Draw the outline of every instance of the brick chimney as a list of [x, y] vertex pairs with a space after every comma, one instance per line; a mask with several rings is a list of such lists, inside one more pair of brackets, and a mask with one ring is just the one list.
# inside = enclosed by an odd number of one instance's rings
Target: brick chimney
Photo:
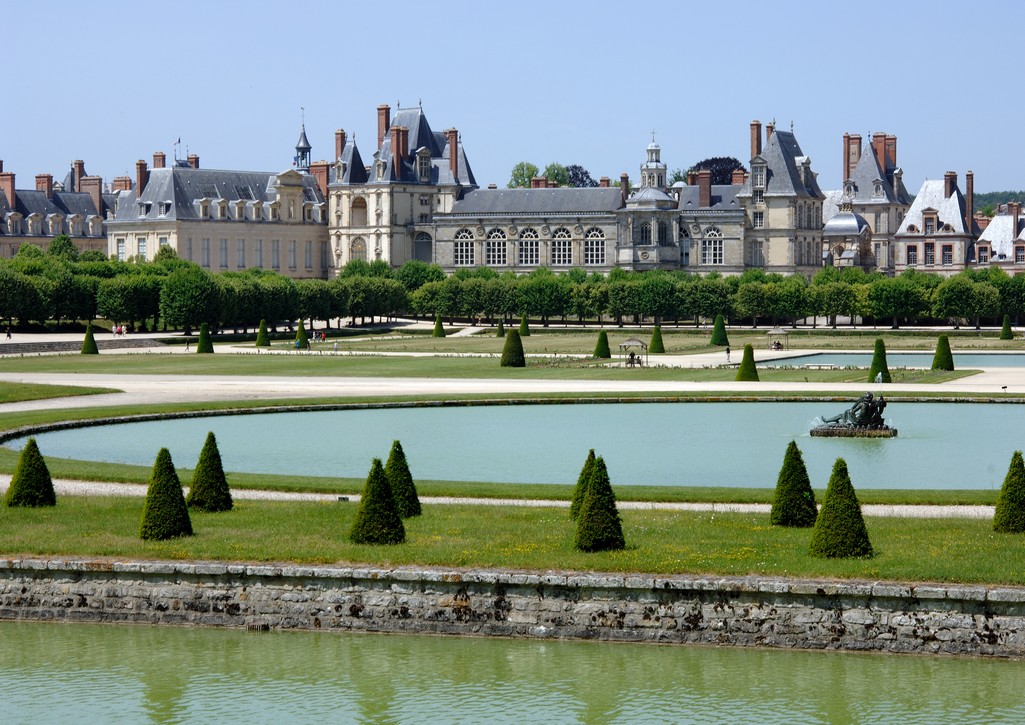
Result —
[[53, 191], [53, 177], [49, 174], [39, 174], [35, 176], [36, 190], [43, 192], [47, 200], [52, 199]]
[[557, 181], [553, 179], [546, 179], [546, 187], [549, 188], [557, 188], [558, 186]]
[[957, 186], [957, 172], [949, 171], [944, 173], [944, 198], [950, 198]]
[[[974, 173], [969, 169], [966, 173], [965, 207], [966, 233], [973, 234], [974, 205]], [[1015, 238], [1017, 235], [1017, 225], [1014, 226]]]
[[153, 153], [153, 169], [161, 169], [165, 168], [166, 164], [166, 155], [163, 151], [158, 151]]
[[323, 160], [311, 164], [309, 172], [316, 182], [322, 194], [326, 197], [328, 193], [328, 189], [330, 162]]
[[15, 176], [15, 172], [0, 172], [0, 193], [3, 193], [8, 203], [12, 209], [16, 208]]
[[[599, 180], [599, 188], [610, 188], [610, 178], [606, 176], [602, 176]], [[2, 170], [2, 166], [0, 166], [0, 170]]]
[[149, 174], [147, 165], [145, 161], [140, 159], [136, 163], [136, 184], [135, 189], [137, 198], [141, 198], [148, 181]]
[[535, 176], [531, 178], [530, 183], [530, 188], [532, 189], [543, 188], [546, 180], [542, 177]]
[[737, 168], [739, 169], [734, 169], [731, 175], [731, 185], [742, 185], [746, 183], [747, 177], [747, 172], [741, 168]]
[[[96, 210], [96, 214], [102, 217], [104, 213], [102, 193], [102, 177], [98, 176], [84, 176], [81, 180], [81, 186], [80, 191], [85, 192], [89, 194]], [[130, 185], [129, 177], [120, 177], [126, 179]]]
[[404, 126], [399, 128], [400, 153], [403, 160], [407, 159], [409, 155], [409, 128]]
[[621, 198], [624, 205], [630, 193], [630, 186], [629, 175], [623, 171], [620, 178]]
[[1017, 238], [1018, 234], [1018, 230], [1020, 210], [1020, 204], [1016, 202], [1010, 202], [1008, 205], [1008, 210], [1012, 220], [1012, 240]]
[[391, 126], [390, 117], [390, 106], [386, 104], [382, 104], [377, 107], [378, 117], [378, 151], [382, 148], [384, 139], [387, 134]]
[[[762, 129], [760, 121], [755, 120], [750, 123], [750, 157], [753, 158], [761, 154], [761, 135]], [[688, 185], [692, 184], [688, 179]]]
[[878, 164], [881, 170], [885, 171], [887, 167], [886, 158], [886, 145], [887, 137], [885, 133], [879, 132], [872, 135], [872, 142], [873, 150]]
[[196, 169], [200, 169], [200, 157], [196, 154], [189, 154], [187, 158], [187, 163], [190, 168]]
[[765, 131], [766, 129], [766, 144], [770, 140], [775, 130], [775, 126], [774, 122], [769, 122], [771, 123], [766, 124]]
[[695, 186], [698, 180], [697, 171], [689, 170], [686, 176], [686, 184], [689, 186]]
[[86, 174], [83, 160], [76, 160], [72, 162], [72, 182], [74, 186], [73, 191], [81, 191], [81, 180]]
[[401, 129], [397, 126], [390, 127], [390, 147], [394, 169], [394, 173], [397, 178], [401, 178], [402, 172], [402, 156], [400, 150], [400, 141]]
[[850, 179], [852, 172], [860, 160], [862, 152], [862, 138], [860, 134], [849, 134], [845, 133], [843, 142], [844, 146], [843, 155], [843, 181]]
[[703, 169], [698, 172], [699, 204], [699, 208], [707, 208], [711, 206], [711, 171], [707, 169]]
[[890, 162], [895, 167], [897, 163], [897, 137], [894, 135], [887, 135], [885, 144], [886, 154]]
[[452, 176], [454, 180], [458, 178], [458, 165], [459, 161], [458, 146], [458, 131], [454, 128], [445, 129], [445, 133], [448, 142], [450, 169]]
[[127, 176], [118, 176], [113, 179], [112, 184], [112, 192], [131, 191], [131, 178]]
[[339, 160], [342, 157], [347, 138], [346, 133], [343, 129], [337, 129], [335, 132], [335, 161]]

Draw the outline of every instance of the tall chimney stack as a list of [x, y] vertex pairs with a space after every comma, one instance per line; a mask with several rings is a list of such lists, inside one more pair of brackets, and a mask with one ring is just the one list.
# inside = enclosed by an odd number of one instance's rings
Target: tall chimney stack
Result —
[[6, 172], [0, 171], [0, 189], [12, 209], [16, 208], [15, 176], [15, 172]]
[[390, 106], [386, 104], [382, 104], [377, 107], [378, 115], [378, 151], [382, 148], [384, 139], [388, 132], [391, 126], [390, 117]]
[[81, 180], [86, 175], [83, 160], [76, 160], [72, 162], [72, 180], [74, 188], [69, 191], [81, 191]]
[[149, 174], [146, 161], [139, 159], [136, 163], [136, 185], [135, 190], [137, 199], [141, 197], [148, 182]]
[[390, 128], [390, 145], [391, 153], [394, 169], [394, 173], [397, 178], [401, 178], [402, 172], [402, 156], [400, 150], [400, 136], [401, 130], [397, 125]]
[[444, 131], [447, 138], [449, 155], [450, 170], [454, 181], [458, 179], [458, 166], [459, 162], [458, 143], [458, 131], [454, 128], [449, 128]]
[[337, 129], [335, 133], [335, 161], [339, 160], [342, 157], [347, 138], [346, 133], [343, 129]]
[[187, 157], [187, 163], [190, 168], [196, 169], [200, 169], [200, 157], [196, 154], [189, 154]]
[[43, 192], [47, 200], [52, 199], [53, 193], [53, 177], [49, 174], [39, 174], [35, 176], [36, 190]]
[[895, 167], [897, 164], [897, 137], [894, 135], [887, 135], [885, 144], [887, 156], [891, 164]]
[[409, 135], [409, 131], [408, 127], [401, 126], [399, 130], [400, 152], [403, 160], [407, 159], [409, 155], [409, 145], [408, 141]]
[[81, 180], [81, 191], [89, 194], [97, 213], [101, 218], [104, 214], [102, 192], [102, 177], [98, 176], [84, 176]]
[[629, 176], [626, 172], [622, 172], [620, 178], [621, 198], [623, 203], [625, 204], [630, 192], [630, 183]]
[[884, 173], [887, 167], [886, 148], [887, 135], [881, 132], [873, 133], [872, 140], [873, 150], [878, 164], [880, 168]]
[[1012, 239], [1016, 239], [1018, 235], [1019, 218], [1020, 210], [1020, 205], [1016, 202], [1010, 202], [1008, 205], [1008, 210], [1012, 220]]
[[741, 186], [746, 183], [747, 177], [747, 172], [742, 167], [737, 169], [734, 169], [731, 175], [731, 184], [734, 185]]
[[[966, 232], [971, 235], [974, 229], [973, 225], [974, 217], [974, 173], [969, 169], [966, 173], [965, 207], [966, 223]], [[1014, 226], [1014, 237], [1017, 237], [1017, 225]]]
[[[750, 123], [750, 156], [753, 158], [761, 154], [761, 135], [762, 129], [760, 121], [755, 120]], [[691, 182], [687, 181], [689, 185]]]
[[950, 198], [957, 184], [957, 174], [953, 171], [949, 171], [944, 173], [944, 198]]
[[131, 191], [131, 177], [127, 176], [117, 176], [112, 181], [112, 191], [114, 192]]
[[698, 171], [699, 205], [700, 208], [707, 208], [711, 206], [711, 171], [707, 169]]
[[775, 122], [771, 122], [766, 125], [766, 144], [770, 140], [774, 132], [775, 128]]
[[165, 168], [166, 162], [166, 155], [163, 151], [158, 151], [153, 153], [153, 169], [161, 169]]
[[330, 163], [324, 160], [310, 164], [310, 174], [315, 180], [322, 194], [327, 198]]

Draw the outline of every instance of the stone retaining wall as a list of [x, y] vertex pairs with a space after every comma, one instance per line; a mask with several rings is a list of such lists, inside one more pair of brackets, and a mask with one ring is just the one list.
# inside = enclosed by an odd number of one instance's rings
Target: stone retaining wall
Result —
[[0, 620], [44, 620], [244, 627], [256, 629], [321, 629], [764, 646], [786, 648], [867, 650], [892, 652], [1025, 656], [1025, 588], [813, 581], [755, 577], [730, 578], [570, 573], [541, 574], [486, 570], [287, 566], [147, 561], [0, 559]]

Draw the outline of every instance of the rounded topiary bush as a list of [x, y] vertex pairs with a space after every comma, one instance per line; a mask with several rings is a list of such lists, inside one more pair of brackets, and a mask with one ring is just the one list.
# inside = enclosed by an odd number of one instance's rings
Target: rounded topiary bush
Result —
[[593, 355], [593, 357], [601, 359], [611, 359], [611, 353], [607, 332], [604, 330], [600, 330]]
[[1025, 533], [1025, 468], [1021, 451], [1015, 451], [1013, 455], [995, 507], [993, 528], [995, 532], [1008, 533]]
[[729, 345], [729, 341], [725, 326], [724, 320], [722, 314], [717, 314], [714, 321], [713, 330], [710, 345], [724, 347]]
[[436, 315], [436, 319], [432, 333], [432, 337], [438, 338], [442, 338], [446, 337], [446, 333], [443, 324], [442, 319], [440, 315]]
[[503, 367], [526, 367], [525, 357], [519, 332], [516, 330], [509, 330], [504, 342], [500, 365]]
[[99, 352], [94, 336], [92, 324], [91, 321], [87, 323], [85, 335], [81, 349], [81, 354], [98, 354]]
[[306, 332], [303, 319], [298, 319], [298, 325], [295, 340], [297, 344], [297, 349], [305, 349], [309, 343], [309, 338]]
[[653, 330], [649, 345], [648, 352], [653, 354], [658, 353], [665, 353], [665, 350], [660, 325], [655, 325]]
[[578, 518], [580, 509], [584, 500], [592, 472], [595, 459], [594, 449], [590, 449], [583, 466], [578, 476], [578, 480], [573, 492], [570, 508], [570, 516], [573, 520]]
[[233, 502], [214, 434], [211, 430], [208, 434], [200, 454], [186, 501], [189, 508], [210, 512], [219, 512], [232, 510]]
[[735, 381], [760, 381], [754, 359], [753, 348], [751, 344], [745, 344], [743, 352], [742, 360], [738, 368]]
[[201, 323], [199, 338], [196, 350], [197, 353], [213, 353], [214, 351], [210, 335], [208, 323]]
[[1004, 314], [1003, 318], [1001, 330], [999, 337], [1000, 340], [1013, 340], [1013, 333], [1011, 327], [1009, 315]]
[[148, 488], [141, 521], [140, 535], [143, 540], [163, 540], [192, 535], [193, 531], [183, 491], [169, 452], [166, 448], [162, 448], [157, 455]]
[[405, 542], [405, 530], [380, 459], [374, 458], [349, 535], [350, 541], [357, 544], [398, 544]]
[[603, 458], [599, 456], [594, 459], [589, 482], [578, 516], [575, 543], [576, 548], [586, 552], [620, 550], [625, 548], [625, 541], [614, 495]]
[[505, 337], [506, 332], [503, 320], [499, 319], [498, 323], [496, 327], [496, 337], [501, 338]]
[[51, 476], [34, 438], [29, 438], [19, 457], [18, 462], [5, 498], [6, 505], [10, 507], [39, 507], [56, 505], [56, 498]]
[[868, 377], [868, 382], [875, 382], [878, 377], [882, 383], [891, 383], [891, 378], [887, 363], [885, 346], [882, 338], [877, 338], [875, 341], [872, 361]]
[[260, 347], [271, 347], [271, 344], [265, 319], [260, 319], [259, 327], [255, 343], [255, 346]]
[[527, 317], [524, 313], [521, 317], [518, 333], [522, 337], [530, 336], [530, 331]]
[[938, 339], [937, 345], [931, 367], [932, 370], [953, 371], [955, 368], [952, 354], [947, 334], [941, 334]]
[[415, 486], [401, 443], [395, 439], [384, 469], [400, 518], [407, 518], [421, 515], [422, 509]]
[[795, 441], [791, 440], [787, 447], [782, 466], [779, 473], [770, 514], [770, 520], [773, 525], [792, 527], [810, 527], [814, 525], [818, 512], [813, 491], [802, 454]]
[[870, 557], [873, 553], [859, 503], [848, 473], [847, 466], [843, 458], [838, 458], [835, 463], [813, 531], [809, 548], [810, 555], [825, 558], [839, 558]]

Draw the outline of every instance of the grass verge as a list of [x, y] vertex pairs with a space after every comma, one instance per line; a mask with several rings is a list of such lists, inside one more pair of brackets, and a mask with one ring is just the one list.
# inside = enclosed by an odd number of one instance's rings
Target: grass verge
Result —
[[93, 387], [85, 387], [27, 383], [0, 382], [0, 404], [46, 399], [120, 392], [114, 389]]

